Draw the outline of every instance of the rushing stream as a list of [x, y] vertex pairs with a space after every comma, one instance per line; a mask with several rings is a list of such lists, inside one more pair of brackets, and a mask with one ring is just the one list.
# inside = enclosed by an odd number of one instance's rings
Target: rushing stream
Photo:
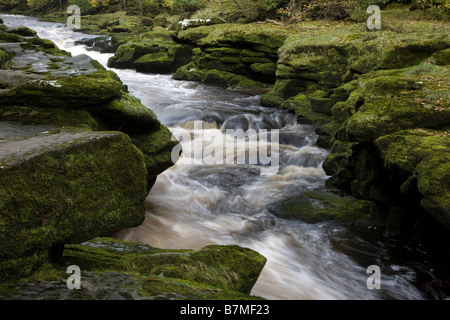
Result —
[[[296, 123], [295, 116], [279, 110], [261, 107], [258, 96], [203, 85], [197, 83], [171, 80], [171, 75], [142, 74], [131, 70], [115, 70], [132, 95], [141, 99], [142, 103], [154, 111], [163, 124], [169, 127], [175, 137], [194, 137], [182, 140], [183, 150], [218, 146], [224, 143], [235, 144], [238, 149], [245, 150], [245, 141], [228, 136], [225, 129], [279, 130], [279, 167], [276, 174], [262, 175], [260, 166], [194, 161], [195, 153], [184, 152], [176, 165], [159, 176], [146, 201], [147, 213], [144, 223], [139, 227], [120, 231], [116, 236], [125, 240], [144, 242], [155, 247], [169, 248], [197, 249], [210, 244], [235, 244], [256, 250], [269, 259], [251, 294], [270, 299], [445, 299], [449, 292], [439, 261], [420, 242], [413, 239], [403, 241], [368, 233], [361, 234], [346, 227], [331, 223], [308, 224], [298, 221], [284, 220], [273, 216], [263, 207], [272, 202], [288, 198], [305, 191], [323, 187], [327, 178], [321, 166], [329, 152], [316, 146], [314, 128]], [[8, 27], [27, 26], [37, 31], [40, 37], [52, 40], [61, 48], [75, 55], [86, 54], [105, 65], [111, 54], [102, 54], [74, 44], [76, 40], [92, 36], [71, 31], [61, 24], [41, 22], [34, 18], [4, 15], [0, 16]], [[371, 264], [381, 267], [381, 290], [369, 290], [366, 284], [369, 275], [366, 270]], [[198, 128], [197, 120], [203, 121], [203, 128]]]

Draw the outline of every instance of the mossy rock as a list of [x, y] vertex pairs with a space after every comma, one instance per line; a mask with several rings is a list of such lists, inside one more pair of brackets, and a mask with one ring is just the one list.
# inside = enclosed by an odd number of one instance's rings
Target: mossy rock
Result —
[[347, 101], [348, 106], [352, 111], [353, 115], [349, 117], [342, 132], [343, 136], [352, 141], [372, 141], [382, 136], [403, 130], [417, 128], [439, 128], [450, 124], [450, 109], [448, 101], [448, 67], [436, 67], [430, 64], [426, 64], [408, 69], [389, 71], [381, 71], [361, 76], [358, 82], [360, 87], [355, 90]]
[[305, 193], [287, 200], [270, 204], [266, 207], [271, 213], [279, 217], [287, 219], [297, 219], [309, 223], [318, 223], [328, 221], [334, 221], [342, 223], [356, 223], [361, 225], [382, 227], [384, 224], [384, 218], [379, 215], [379, 211], [377, 205], [373, 202], [365, 200], [359, 200], [351, 196], [341, 196], [327, 190], [319, 190], [306, 191]]
[[269, 90], [272, 85], [262, 82], [255, 81], [244, 76], [225, 71], [214, 69], [201, 69], [193, 62], [178, 69], [173, 76], [173, 79], [179, 80], [196, 81], [212, 85], [229, 88], [248, 90]]
[[172, 66], [174, 62], [173, 58], [169, 57], [169, 55], [165, 52], [159, 52], [147, 54], [134, 61], [134, 66], [137, 72], [143, 72], [159, 74], [166, 74], [172, 72]]
[[335, 88], [353, 79], [355, 75], [364, 74], [372, 71], [386, 69], [401, 69], [411, 67], [427, 60], [436, 52], [449, 48], [450, 44], [448, 37], [445, 33], [430, 34], [425, 30], [415, 33], [397, 33], [387, 30], [374, 33], [369, 32], [363, 33], [358, 32], [353, 24], [331, 28], [318, 28], [313, 31], [300, 32], [289, 37], [279, 51], [279, 57], [277, 74], [278, 78], [290, 78], [313, 79], [323, 88], [328, 89]]
[[125, 93], [118, 99], [113, 100], [105, 104], [96, 106], [88, 110], [93, 113], [93, 114], [107, 124], [110, 130], [122, 131], [129, 134], [138, 133], [151, 132], [159, 130], [160, 126], [160, 123], [153, 111], [143, 105], [140, 100]]
[[409, 180], [411, 176], [416, 177], [418, 190], [423, 198], [421, 203], [422, 207], [450, 230], [450, 186], [449, 182], [450, 136], [447, 131], [436, 131], [421, 129], [415, 129], [401, 132], [376, 139], [375, 143], [380, 150], [381, 154], [386, 166], [392, 169], [399, 168], [405, 173], [406, 179], [402, 186]]
[[57, 47], [56, 45], [53, 41], [46, 39], [36, 38], [34, 38], [30, 40], [30, 43], [34, 45], [39, 46], [45, 49], [53, 49]]
[[25, 41], [23, 37], [17, 34], [5, 32], [1, 32], [0, 30], [0, 43], [10, 43], [19, 42], [23, 42]]
[[314, 83], [306, 80], [297, 79], [277, 79], [271, 90], [267, 93], [261, 96], [261, 105], [269, 107], [280, 107], [284, 102], [290, 98], [304, 93], [310, 90], [311, 86], [314, 86]]
[[421, 63], [436, 52], [446, 48], [450, 45], [444, 38], [433, 40], [429, 39], [425, 40], [399, 39], [392, 44], [392, 47], [385, 51], [381, 54], [380, 61], [377, 67], [379, 69], [400, 69], [413, 66]]
[[385, 165], [389, 167], [396, 166], [409, 173], [414, 173], [417, 165], [427, 157], [437, 155], [443, 155], [449, 152], [450, 146], [450, 140], [445, 131], [441, 132], [437, 131], [421, 129], [414, 129], [400, 132], [393, 134], [381, 137], [375, 140], [375, 144], [380, 150], [382, 159], [385, 161]]
[[432, 60], [433, 60], [435, 64], [441, 66], [450, 65], [450, 48], [448, 49], [447, 49], [435, 52], [432, 56]]
[[[84, 243], [75, 245], [66, 245], [63, 256], [57, 263], [44, 265], [32, 275], [17, 282], [4, 283], [0, 290], [1, 299], [33, 299], [37, 293], [40, 299], [102, 300], [106, 299], [135, 300], [173, 299], [180, 300], [191, 299], [224, 300], [248, 300], [262, 299], [249, 294], [266, 261], [264, 257], [252, 250], [234, 246], [208, 246], [198, 251], [188, 250], [173, 250], [157, 249], [141, 243], [133, 243], [111, 238], [96, 238]], [[66, 270], [68, 264], [80, 266], [81, 288], [77, 290], [68, 290], [65, 282], [68, 277]]]
[[13, 56], [9, 53], [5, 52], [5, 51], [0, 49], [0, 69], [5, 69], [6, 65], [6, 64]]
[[[82, 242], [97, 236], [107, 236], [123, 228], [136, 226], [143, 222], [144, 208], [143, 202], [147, 194], [146, 170], [142, 153], [131, 142], [130, 137], [118, 132], [95, 132], [78, 129], [63, 129], [41, 134], [25, 139], [0, 143], [1, 154], [0, 167], [0, 210], [3, 214], [0, 223], [1, 234], [0, 238], [1, 248], [0, 255], [3, 260], [16, 259], [32, 255], [37, 250], [47, 249], [57, 244]], [[2, 275], [2, 280], [9, 275]]]
[[361, 148], [358, 143], [336, 140], [333, 145], [330, 153], [322, 166], [327, 175], [332, 176], [326, 183], [345, 189], [350, 189], [350, 182], [355, 179], [355, 172], [357, 160], [357, 156]]
[[37, 35], [36, 31], [30, 29], [30, 28], [23, 26], [21, 27], [15, 28], [8, 31], [8, 32], [22, 36], [27, 37], [36, 37]]
[[[134, 69], [135, 67], [134, 63], [140, 58], [149, 54], [160, 54], [167, 53], [172, 46], [176, 45], [172, 38], [172, 32], [166, 31], [150, 31], [138, 36], [133, 37], [119, 46], [114, 56], [109, 59], [107, 66], [122, 69]], [[159, 61], [159, 59], [154, 58]]]
[[[344, 77], [348, 70], [347, 64], [348, 60], [346, 51], [338, 46], [331, 45], [317, 47], [305, 45], [297, 47], [295, 54], [289, 53], [280, 48], [280, 58], [277, 71], [277, 77], [284, 79], [294, 78], [307, 79], [315, 81], [323, 88], [336, 88], [345, 82]], [[296, 41], [295, 39], [290, 41]]]
[[109, 71], [100, 71], [92, 74], [70, 77], [69, 76], [56, 79], [46, 79], [32, 80], [13, 88], [9, 92], [2, 96], [2, 102], [7, 104], [34, 105], [44, 107], [68, 107], [75, 108], [92, 106], [108, 102], [116, 98], [120, 97], [123, 85], [113, 73]]
[[276, 73], [277, 67], [276, 63], [268, 62], [270, 63], [254, 63], [250, 65], [250, 69], [257, 74], [258, 74], [265, 77], [274, 78]]
[[448, 153], [428, 157], [421, 162], [417, 167], [418, 185], [420, 193], [425, 196], [421, 201], [421, 206], [434, 217], [443, 225], [450, 230], [450, 179], [449, 175], [450, 169], [450, 157]]
[[224, 45], [234, 45], [241, 46], [245, 44], [252, 47], [257, 51], [266, 52], [276, 54], [276, 52], [283, 44], [288, 35], [288, 31], [275, 29], [265, 26], [260, 26], [253, 24], [220, 24], [222, 25], [202, 26], [195, 28], [190, 28], [179, 32], [178, 37], [181, 41], [186, 42], [204, 47], [220, 47]]
[[171, 167], [175, 164], [172, 154], [179, 142], [173, 138], [172, 134], [167, 127], [160, 125], [160, 129], [153, 132], [130, 134], [133, 142], [137, 148], [143, 152], [144, 156], [144, 160], [147, 170], [147, 175], [148, 189], [150, 190], [156, 180], [157, 176], [162, 172]]
[[104, 130], [109, 128], [97, 119], [90, 113], [85, 110], [68, 108], [47, 108], [28, 106], [0, 106], [0, 121], [7, 121], [18, 122], [31, 125], [51, 125], [57, 128], [66, 126], [73, 127], [86, 127], [93, 130]]

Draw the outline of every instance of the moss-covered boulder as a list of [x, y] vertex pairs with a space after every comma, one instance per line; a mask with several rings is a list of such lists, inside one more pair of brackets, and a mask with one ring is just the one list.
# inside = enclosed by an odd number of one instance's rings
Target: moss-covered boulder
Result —
[[[249, 294], [259, 275], [266, 261], [264, 257], [252, 250], [236, 246], [208, 246], [198, 251], [188, 250], [171, 250], [157, 249], [141, 243], [132, 243], [110, 238], [98, 238], [78, 245], [67, 245], [60, 260], [52, 265], [47, 264], [31, 276], [18, 282], [5, 283], [0, 290], [2, 299], [34, 299], [38, 294], [40, 299], [128, 299], [175, 299], [179, 300], [192, 299], [227, 300], [262, 299]], [[77, 290], [69, 290], [66, 285], [66, 279], [70, 276], [66, 272], [67, 265], [77, 265], [81, 272], [81, 288]]]
[[317, 223], [327, 221], [334, 221], [340, 223], [349, 223], [374, 227], [384, 227], [384, 218], [376, 204], [370, 201], [364, 200], [359, 200], [349, 195], [340, 195], [325, 189], [320, 189], [306, 192], [290, 199], [274, 203], [268, 205], [267, 208], [271, 213], [279, 217], [287, 219], [297, 219], [309, 223]]
[[421, 206], [445, 226], [450, 229], [450, 186], [449, 182], [450, 138], [448, 131], [437, 131], [421, 129], [415, 129], [401, 132], [378, 138], [375, 142], [381, 152], [381, 156], [385, 162], [385, 166], [390, 168], [399, 172], [399, 179], [403, 179], [401, 186], [404, 193], [406, 188], [411, 189], [416, 189], [420, 192], [421, 200]]
[[[49, 47], [47, 41], [34, 36], [27, 39], [28, 47], [24, 50], [19, 43], [9, 43], [3, 47], [7, 61], [6, 69], [0, 70], [0, 109], [0, 121], [19, 121], [29, 124], [45, 124], [57, 126], [71, 126], [87, 128], [95, 130], [114, 130], [123, 132], [127, 134], [141, 136], [140, 145], [147, 144], [145, 150], [141, 150], [146, 155], [144, 159], [148, 170], [148, 188], [152, 186], [158, 174], [174, 164], [171, 160], [170, 151], [177, 144], [172, 139], [171, 133], [161, 124], [154, 113], [148, 108], [142, 105], [139, 99], [132, 97], [124, 91], [122, 83], [115, 73], [108, 71], [96, 61], [85, 55], [81, 55], [73, 57], [58, 49], [52, 41]], [[159, 144], [154, 144], [152, 150], [149, 143], [145, 141], [143, 137], [157, 140]], [[37, 55], [40, 59], [39, 70], [33, 65]], [[161, 37], [171, 38], [166, 32]], [[52, 52], [47, 51], [51, 47]]]
[[171, 73], [175, 71], [180, 67], [190, 62], [192, 49], [191, 45], [184, 45], [175, 43], [172, 37], [174, 33], [170, 31], [152, 31], [133, 37], [131, 40], [119, 46], [114, 56], [109, 59], [107, 66], [122, 69], [122, 68], [131, 69], [135, 69], [140, 72], [159, 73]]
[[36, 80], [32, 80], [11, 89], [8, 93], [1, 97], [2, 102], [9, 104], [32, 105], [47, 107], [62, 107], [66, 106], [73, 107], [86, 107], [108, 102], [120, 96], [122, 88], [122, 83], [112, 76], [109, 72], [105, 73], [101, 72], [88, 75], [73, 77], [67, 77], [51, 80], [42, 79]]
[[[127, 226], [137, 226], [143, 221], [144, 211], [143, 202], [147, 194], [146, 181], [146, 172], [142, 153], [131, 143], [131, 139], [125, 134], [117, 132], [96, 132], [77, 129], [63, 129], [40, 134], [23, 140], [3, 141], [0, 145], [0, 176], [1, 248], [0, 255], [2, 261], [19, 259], [32, 254], [36, 251], [45, 251], [58, 244], [83, 242], [97, 236], [107, 236], [118, 230]], [[10, 270], [3, 271], [6, 267], [2, 262], [2, 280], [21, 272], [14, 270], [15, 274], [9, 274]]]
[[[192, 57], [192, 63], [181, 68], [174, 75], [174, 79], [200, 81], [216, 85], [229, 86], [231, 81], [220, 78], [244, 77], [252, 81], [256, 88], [267, 87], [274, 83], [277, 67], [276, 62], [278, 58], [277, 51], [287, 37], [287, 31], [259, 26], [252, 24], [245, 25], [235, 24], [223, 24], [211, 26], [202, 26], [179, 31], [176, 41], [194, 46]], [[251, 85], [251, 81], [247, 81], [246, 86]], [[243, 86], [231, 84], [238, 88]]]

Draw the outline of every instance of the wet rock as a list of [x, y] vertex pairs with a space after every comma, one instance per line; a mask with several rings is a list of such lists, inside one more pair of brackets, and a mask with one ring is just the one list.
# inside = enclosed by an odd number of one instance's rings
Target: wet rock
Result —
[[[405, 192], [407, 182], [413, 174], [416, 178], [418, 190], [422, 196], [421, 205], [425, 210], [432, 215], [445, 226], [450, 229], [450, 213], [449, 209], [450, 199], [450, 189], [448, 173], [450, 156], [448, 150], [450, 150], [450, 140], [446, 132], [418, 129], [420, 130], [410, 130], [401, 132], [376, 139], [376, 145], [381, 149], [381, 155], [387, 166], [401, 170], [405, 182], [401, 186]], [[406, 195], [411, 194], [416, 197], [415, 193], [407, 192]]]
[[173, 32], [167, 31], [152, 31], [135, 38], [119, 46], [115, 55], [109, 59], [108, 64], [110, 67], [135, 69], [140, 72], [159, 73], [171, 73], [175, 71], [180, 67], [190, 62], [191, 58], [192, 46], [177, 44], [172, 39]]

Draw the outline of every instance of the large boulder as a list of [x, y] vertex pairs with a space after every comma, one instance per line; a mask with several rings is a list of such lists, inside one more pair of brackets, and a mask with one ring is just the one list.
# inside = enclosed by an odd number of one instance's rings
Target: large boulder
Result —
[[[64, 299], [79, 300], [105, 299], [124, 300], [169, 299], [183, 300], [187, 299], [228, 300], [252, 300], [261, 298], [249, 294], [266, 262], [266, 258], [252, 250], [236, 246], [225, 246], [211, 245], [196, 251], [190, 250], [173, 250], [157, 249], [141, 243], [132, 243], [110, 238], [96, 238], [84, 243], [75, 245], [67, 245], [61, 258], [56, 264], [44, 266], [24, 282], [3, 284], [4, 289], [0, 295], [0, 299]], [[65, 284], [70, 275], [65, 272], [68, 265], [77, 265], [80, 269], [81, 286], [79, 290], [69, 290]]]
[[18, 140], [11, 138], [0, 143], [0, 245], [0, 255], [2, 262], [0, 266], [2, 280], [20, 274], [21, 264], [6, 260], [19, 261], [40, 252], [47, 252], [54, 246], [85, 241], [97, 236], [107, 236], [124, 227], [138, 226], [143, 220], [145, 211], [143, 203], [147, 195], [146, 172], [142, 153], [131, 143], [131, 139], [123, 133], [102, 131], [96, 132], [79, 129], [59, 129]]

